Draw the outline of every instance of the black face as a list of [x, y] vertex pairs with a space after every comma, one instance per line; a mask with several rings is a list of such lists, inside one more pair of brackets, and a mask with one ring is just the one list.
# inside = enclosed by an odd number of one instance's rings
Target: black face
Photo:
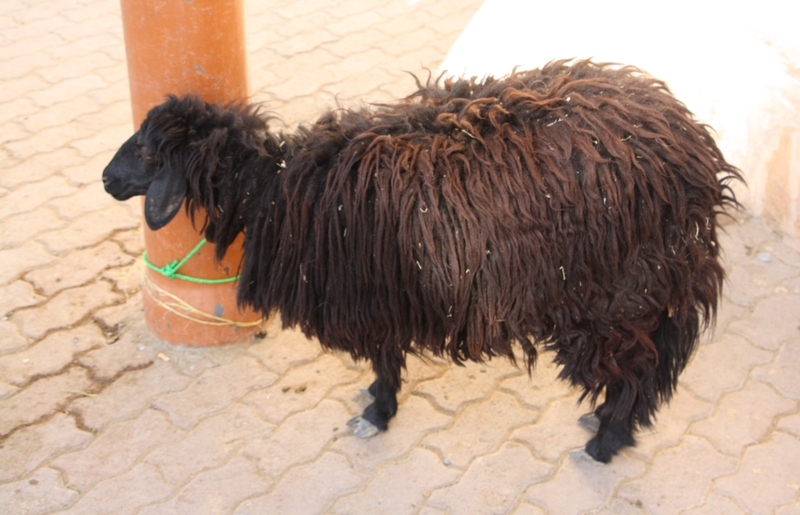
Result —
[[138, 131], [124, 143], [104, 170], [103, 175], [103, 182], [106, 192], [118, 200], [126, 200], [134, 196], [146, 194], [153, 177], [153, 173], [147, 173], [145, 163], [140, 155], [138, 142], [139, 136]]
[[118, 200], [126, 200], [134, 196], [145, 195], [145, 219], [151, 230], [156, 230], [167, 224], [179, 210], [186, 196], [188, 185], [182, 170], [160, 164], [156, 155], [143, 153], [139, 140], [140, 133], [138, 132], [123, 144], [103, 172], [103, 182], [106, 191]]

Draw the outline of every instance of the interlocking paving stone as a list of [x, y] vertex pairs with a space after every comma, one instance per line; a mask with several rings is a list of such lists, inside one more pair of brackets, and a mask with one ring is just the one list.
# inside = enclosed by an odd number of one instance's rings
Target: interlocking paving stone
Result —
[[534, 458], [526, 447], [509, 441], [503, 445], [497, 453], [480, 457], [474, 461], [459, 481], [454, 485], [433, 492], [426, 504], [453, 514], [474, 514], [476, 506], [480, 506], [482, 513], [504, 513], [514, 506], [527, 485], [532, 485], [545, 479], [552, 471], [552, 465], [545, 463]]
[[[64, 147], [54, 150], [49, 147], [29, 158], [6, 167], [0, 175], [0, 184], [6, 187], [14, 187], [24, 183], [41, 181], [53, 175], [56, 171], [72, 166], [85, 166], [84, 159], [80, 157], [74, 149]], [[91, 172], [96, 177], [96, 170]]]
[[124, 120], [123, 123], [107, 128], [101, 132], [84, 138], [73, 140], [70, 144], [71, 147], [76, 149], [80, 155], [87, 157], [91, 157], [107, 151], [109, 148], [113, 148], [117, 146], [119, 141], [127, 139], [131, 134], [130, 124]]
[[65, 221], [60, 218], [54, 211], [47, 209], [40, 209], [35, 211], [31, 211], [9, 216], [0, 220], [0, 231], [3, 235], [3, 239], [0, 242], [0, 251], [5, 250], [15, 250], [29, 242], [28, 240], [32, 235], [36, 235], [49, 231], [57, 231], [66, 225]]
[[574, 394], [568, 383], [558, 378], [560, 368], [551, 363], [543, 363], [552, 356], [543, 353], [530, 376], [524, 371], [517, 375], [504, 380], [499, 385], [500, 390], [512, 393], [526, 406], [538, 410], [544, 409], [548, 403], [557, 398]]
[[141, 330], [145, 321], [133, 319], [129, 328], [124, 330], [118, 339], [113, 339], [113, 333], [104, 335], [108, 338], [107, 343], [80, 356], [76, 361], [81, 365], [91, 370], [93, 376], [100, 381], [110, 381], [119, 376], [122, 371], [143, 368], [153, 363], [157, 357], [160, 348], [159, 344]]
[[154, 407], [168, 413], [174, 424], [181, 428], [188, 429], [195, 425], [199, 420], [222, 411], [233, 402], [241, 398], [251, 389], [270, 385], [275, 382], [276, 376], [262, 368], [255, 359], [244, 356], [230, 364], [209, 369], [203, 372], [195, 382], [184, 390], [165, 395], [154, 402]]
[[[430, 434], [423, 439], [422, 445], [436, 449], [456, 467], [465, 468], [473, 459], [496, 450], [505, 441], [512, 430], [518, 427], [535, 421], [536, 413], [524, 408], [510, 395], [498, 392], [482, 403], [467, 405], [461, 409], [453, 425], [444, 430]], [[476, 432], [476, 428], [483, 426], [488, 421], [502, 421], [501, 424], [491, 424]]]
[[[370, 84], [370, 80], [379, 79], [383, 81], [390, 81], [394, 79], [386, 72], [377, 68], [373, 68], [366, 72], [356, 75], [349, 75], [345, 78], [333, 84], [325, 85], [324, 90], [336, 96], [341, 101], [346, 100], [351, 103], [371, 92], [374, 91], [374, 84]], [[387, 94], [380, 95], [372, 94], [372, 101], [377, 102], [390, 102], [393, 98]]]
[[[99, 110], [93, 113], [83, 114], [79, 117], [79, 121], [91, 130], [95, 132], [105, 130], [109, 125], [109, 120], [113, 120], [115, 125], [127, 122], [129, 131], [128, 138], [135, 130], [131, 119], [132, 107], [129, 100], [126, 99], [108, 104], [98, 104], [92, 101], [96, 105], [98, 105]], [[111, 154], [104, 163], [98, 163], [98, 166], [91, 168], [95, 173], [101, 172], [112, 156], [127, 138], [115, 142], [113, 147], [106, 150]]]
[[92, 319], [104, 325], [105, 327], [123, 330], [127, 322], [134, 320], [139, 320], [143, 318], [143, 302], [141, 292], [136, 290], [140, 284], [140, 279], [132, 279], [124, 284], [120, 284], [123, 280], [128, 281], [130, 275], [141, 278], [142, 269], [130, 270], [128, 267], [116, 270], [122, 270], [122, 280], [113, 274], [106, 271], [102, 274], [102, 278], [115, 279], [116, 288], [128, 292], [135, 292], [126, 297], [125, 303], [111, 306], [99, 309], [93, 313]]
[[[430, 399], [438, 408], [448, 413], [454, 413], [458, 408], [466, 403], [484, 399], [496, 388], [497, 374], [490, 374], [487, 370], [488, 364], [483, 366], [471, 363], [463, 367], [453, 366], [442, 376], [432, 380], [420, 383], [416, 388], [416, 393]], [[517, 370], [508, 363], [496, 358], [491, 364], [494, 369], [501, 370], [502, 376], [517, 375]]]
[[57, 471], [47, 468], [37, 470], [30, 478], [28, 478], [0, 486], [0, 504], [7, 513], [13, 513], [29, 515], [38, 515], [64, 509], [73, 504], [79, 495], [76, 491], [65, 488], [62, 483], [60, 475]]
[[6, 132], [5, 137], [8, 143], [14, 142], [18, 142], [26, 139], [30, 137], [31, 133], [28, 131], [21, 125], [17, 123], [7, 123], [4, 125], [4, 129]]
[[51, 200], [48, 204], [51, 208], [55, 209], [59, 216], [67, 220], [74, 220], [79, 217], [88, 212], [99, 210], [116, 204], [115, 200], [105, 192], [103, 185], [99, 182], [95, 182], [79, 189], [75, 188], [75, 192], [68, 196], [64, 196], [55, 200]]
[[414, 449], [408, 458], [388, 462], [373, 473], [374, 477], [362, 491], [339, 499], [333, 507], [332, 512], [344, 514], [366, 513], [375, 514], [416, 514], [427, 497], [434, 490], [448, 486], [458, 478], [459, 473], [443, 464], [438, 456], [424, 449]]
[[724, 250], [725, 256], [725, 263], [729, 266], [756, 256], [762, 245], [774, 245], [779, 239], [777, 234], [769, 228], [763, 220], [730, 220], [723, 225], [724, 229], [719, 235], [720, 244]]
[[145, 250], [143, 238], [143, 231], [141, 227], [136, 229], [124, 231], [121, 231], [115, 234], [112, 239], [118, 243], [123, 247], [124, 251], [132, 255], [141, 256], [142, 252]]
[[19, 351], [30, 345], [33, 341], [24, 337], [20, 332], [18, 327], [12, 322], [4, 320], [0, 320], [0, 353], [5, 354]]
[[[444, 374], [450, 367], [449, 363], [441, 358], [437, 358], [427, 353], [420, 356], [408, 356], [406, 362], [406, 368], [401, 377], [402, 384], [401, 389], [397, 396], [401, 397], [415, 391], [417, 385], [425, 381], [437, 378]], [[363, 367], [367, 370], [371, 370], [370, 365], [366, 362], [362, 362]], [[370, 381], [374, 378], [374, 374], [370, 376]]]
[[716, 317], [716, 322], [714, 326], [707, 330], [701, 337], [701, 342], [707, 343], [720, 337], [726, 332], [731, 322], [737, 319], [749, 311], [749, 309], [738, 305], [729, 300], [728, 296], [723, 296], [719, 305]]
[[[2, 112], [0, 112], [0, 123], [6, 124], [10, 121], [26, 114], [31, 114], [39, 111], [28, 98], [17, 98], [10, 101], [7, 100], [0, 102], [0, 104], [3, 108]], [[5, 162], [0, 165], [4, 168], [8, 167], [11, 163]], [[6, 183], [5, 178], [0, 179], [1, 183]]]
[[337, 497], [349, 494], [365, 483], [367, 476], [352, 470], [343, 456], [328, 452], [312, 464], [295, 468], [288, 472], [275, 486], [270, 494], [245, 501], [233, 512], [237, 515], [276, 513], [309, 514], [325, 512]]
[[[661, 452], [653, 461], [645, 474], [639, 478], [624, 484], [618, 490], [618, 496], [634, 501], [640, 501], [646, 513], [661, 514], [672, 514], [701, 504], [709, 491], [715, 478], [732, 473], [737, 467], [737, 461], [733, 458], [724, 456], [715, 451], [709, 442], [703, 439], [686, 435], [678, 446]], [[670, 489], [662, 488], [664, 484], [670, 484]]]
[[175, 372], [169, 363], [158, 359], [152, 365], [142, 369], [125, 372], [119, 378], [93, 397], [78, 398], [70, 404], [70, 411], [78, 415], [84, 426], [94, 431], [98, 431], [114, 422], [131, 419], [142, 413], [159, 397], [167, 393], [184, 389], [191, 383], [191, 378]]
[[514, 510], [513, 515], [545, 515], [546, 512], [543, 509], [533, 505], [523, 502]]
[[339, 439], [332, 445], [332, 449], [348, 457], [353, 467], [357, 470], [368, 473], [376, 468], [380, 463], [395, 460], [408, 454], [420, 441], [425, 434], [443, 428], [451, 422], [450, 417], [434, 410], [426, 400], [412, 396], [399, 407], [398, 415], [390, 421], [388, 430], [366, 440], [351, 436]]
[[2, 62], [2, 68], [4, 76], [11, 78], [20, 77], [30, 73], [38, 68], [46, 67], [54, 65], [57, 61], [41, 50], [25, 55], [9, 59]]
[[[96, 112], [101, 108], [96, 103], [87, 98], [79, 95], [78, 97], [52, 105], [47, 110], [43, 110], [25, 117], [21, 122], [26, 129], [33, 132], [47, 128], [62, 125], [67, 122], [79, 119], [84, 115], [90, 113]], [[41, 88], [32, 88], [27, 91], [34, 91]]]
[[214, 360], [210, 354], [211, 348], [172, 345], [148, 338], [143, 321], [138, 327], [133, 327], [140, 319], [129, 319], [126, 325], [132, 332], [136, 332], [142, 339], [142, 343], [139, 347], [149, 347], [157, 353], [159, 348], [168, 361], [169, 365], [178, 373], [194, 378], [199, 377], [202, 373], [211, 368], [221, 365]]
[[713, 342], [701, 346], [680, 378], [680, 383], [685, 386], [700, 398], [708, 401], [715, 402], [726, 392], [740, 389], [744, 384], [751, 370], [756, 366], [770, 361], [773, 357], [772, 353], [754, 346], [742, 337], [727, 332]]
[[134, 258], [121, 252], [120, 247], [112, 242], [105, 241], [94, 247], [83, 249], [67, 254], [52, 265], [38, 269], [27, 274], [24, 279], [32, 283], [41, 291], [49, 297], [62, 290], [82, 285], [98, 277], [101, 271], [110, 267], [119, 267], [133, 262]]
[[663, 449], [679, 443], [686, 433], [688, 428], [698, 420], [702, 420], [711, 415], [714, 408], [712, 404], [696, 398], [680, 386], [668, 406], [664, 405], [658, 413], [653, 427], [641, 430], [635, 435], [637, 442], [637, 446], [622, 451], [627, 455], [650, 462], [654, 459], [656, 453]]
[[75, 420], [62, 413], [58, 413], [47, 421], [21, 429], [13, 434], [0, 445], [0, 483], [7, 483], [16, 478], [26, 477], [43, 463], [62, 453], [74, 450], [86, 444], [91, 438], [91, 434], [76, 427]]
[[103, 52], [94, 52], [90, 54], [61, 59], [56, 65], [38, 70], [37, 73], [46, 81], [54, 84], [69, 79], [79, 78], [93, 72], [97, 69], [115, 65], [117, 63]]
[[763, 251], [768, 252], [775, 258], [788, 265], [800, 268], [800, 248], [797, 237], [790, 235], [783, 235], [778, 243], [772, 245], [764, 246]]
[[240, 502], [265, 492], [272, 486], [272, 481], [259, 475], [252, 463], [241, 458], [234, 458], [223, 467], [199, 474], [181, 490], [179, 494], [165, 502], [149, 506], [140, 511], [138, 515], [161, 515], [166, 513], [179, 514], [185, 513], [195, 515], [217, 515], [223, 513], [230, 513]]
[[800, 319], [797, 315], [800, 311], [800, 295], [788, 293], [780, 293], [765, 299], [758, 303], [750, 316], [744, 316], [730, 324], [729, 331], [745, 336], [755, 345], [768, 350], [776, 350], [784, 340], [800, 337]]
[[419, 511], [420, 515], [447, 515], [447, 512], [440, 510], [435, 509], [427, 506], [425, 506]]
[[0, 269], [0, 285], [13, 280], [17, 278], [28, 271], [50, 263], [55, 260], [55, 257], [47, 252], [40, 244], [28, 241], [16, 248], [8, 250], [0, 250], [0, 261], [3, 265]]
[[511, 433], [510, 440], [523, 443], [533, 449], [535, 457], [551, 462], [557, 462], [560, 456], [570, 451], [583, 448], [588, 440], [592, 437], [591, 433], [578, 424], [578, 418], [583, 414], [590, 411], [588, 404], [576, 405], [580, 395], [576, 392], [569, 396], [553, 400], [542, 412], [534, 423], [518, 428]]
[[19, 388], [8, 383], [0, 379], [0, 400], [7, 398], [15, 394], [19, 391]]
[[60, 291], [46, 303], [35, 307], [18, 310], [12, 315], [12, 320], [19, 324], [24, 335], [34, 338], [40, 338], [52, 330], [70, 327], [84, 318], [97, 308], [118, 302], [122, 299], [121, 295], [113, 291], [109, 283], [102, 281], [95, 281], [87, 285]]
[[137, 227], [140, 222], [132, 217], [126, 209], [119, 205], [113, 205], [105, 209], [88, 213], [60, 229], [41, 233], [36, 239], [42, 243], [52, 252], [59, 253], [73, 249], [88, 247], [95, 245], [106, 239], [113, 231], [131, 229]]
[[14, 40], [21, 40], [30, 37], [37, 36], [41, 36], [50, 32], [55, 28], [60, 27], [69, 22], [61, 16], [44, 16], [43, 13], [31, 13], [22, 2], [7, 2], [3, 12], [3, 28], [9, 32], [8, 36]]
[[175, 487], [165, 484], [162, 480], [155, 467], [145, 464], [138, 464], [125, 474], [102, 481], [69, 509], [69, 514], [76, 514], [97, 515], [100, 506], [104, 513], [119, 515], [134, 514], [147, 505], [164, 500], [175, 491]]
[[[782, 285], [776, 288], [776, 293], [784, 293], [789, 292], [795, 294], [800, 294], [800, 277], [789, 279], [783, 282]], [[785, 291], [781, 289], [785, 287]]]
[[800, 515], [800, 501], [794, 501], [796, 502], [791, 502], [775, 511], [775, 515]]
[[94, 438], [85, 449], [62, 455], [51, 462], [51, 466], [63, 472], [67, 486], [77, 489], [83, 493], [87, 492], [92, 486], [101, 481], [119, 476], [132, 468], [154, 449], [160, 446], [174, 442], [185, 436], [185, 432], [170, 424], [165, 414], [154, 410], [148, 410], [135, 419], [114, 424], [106, 428]]
[[243, 402], [257, 408], [262, 417], [266, 420], [275, 424], [279, 424], [291, 414], [309, 409], [316, 405], [330, 390], [335, 385], [352, 382], [357, 379], [358, 375], [344, 366], [341, 360], [331, 354], [323, 354], [315, 360], [301, 365], [287, 371], [287, 373], [279, 378], [269, 373], [275, 383], [268, 387], [252, 391], [244, 397]]
[[67, 125], [61, 125], [41, 130], [26, 138], [5, 144], [5, 148], [9, 151], [14, 159], [23, 159], [31, 156], [44, 149], [50, 150], [56, 149], [69, 143], [74, 140], [84, 138], [92, 134], [87, 128], [76, 122], [72, 122]]
[[795, 338], [784, 343], [784, 344], [777, 354], [775, 361], [770, 364], [764, 365], [757, 368], [753, 371], [753, 376], [774, 386], [781, 394], [792, 399], [800, 400], [800, 381], [798, 381], [798, 370], [800, 370], [800, 338]]
[[279, 321], [279, 315], [272, 318], [273, 324], [266, 328], [267, 338], [261, 342], [249, 347], [247, 352], [257, 358], [267, 369], [279, 374], [283, 374], [290, 368], [312, 361], [323, 352], [318, 342], [309, 340], [301, 332], [294, 330], [280, 331], [280, 325], [275, 323]]
[[690, 432], [708, 439], [719, 451], [732, 456], [740, 456], [746, 447], [762, 440], [767, 434], [778, 415], [797, 410], [797, 403], [781, 396], [768, 386], [757, 381], [749, 381], [742, 390], [726, 394], [717, 405], [714, 415], [694, 424]]
[[37, 304], [46, 300], [44, 296], [37, 294], [29, 283], [19, 280], [0, 288], [0, 316], [6, 316], [16, 309]]
[[619, 499], [615, 498], [610, 504], [608, 508], [604, 508], [597, 510], [590, 512], [594, 515], [647, 515], [643, 508], [643, 504], [637, 500]]
[[104, 344], [106, 340], [98, 328], [92, 325], [85, 324], [73, 329], [51, 333], [43, 339], [22, 351], [11, 354], [0, 356], [0, 377], [4, 377], [8, 381], [18, 386], [23, 386], [36, 376], [44, 376], [56, 374], [74, 361], [76, 355], [90, 349]]
[[703, 505], [682, 512], [682, 514], [689, 515], [709, 515], [732, 514], [737, 514], [743, 512], [742, 508], [731, 499], [719, 495], [711, 494]]
[[616, 460], [607, 465], [595, 462], [585, 452], [574, 452], [564, 459], [555, 477], [551, 480], [531, 486], [525, 493], [525, 498], [532, 503], [543, 506], [551, 513], [580, 513], [603, 507], [610, 499], [617, 487], [623, 480], [639, 476], [646, 470], [645, 462]]
[[[243, 451], [245, 456], [255, 460], [261, 473], [270, 477], [278, 478], [288, 469], [299, 464], [312, 461], [331, 443], [342, 437], [352, 437], [345, 423], [349, 417], [348, 412], [338, 403], [324, 399], [312, 409], [293, 415], [287, 419], [271, 434], [250, 440]], [[299, 447], [295, 446], [296, 442], [303, 442]]]
[[0, 419], [0, 438], [7, 436], [13, 431], [46, 418], [65, 406], [71, 398], [74, 398], [91, 389], [92, 382], [85, 370], [78, 367], [72, 367], [63, 374], [39, 379], [9, 398], [0, 401], [0, 409], [4, 415]]
[[102, 52], [118, 61], [124, 60], [124, 49], [120, 43], [119, 37], [108, 33], [103, 33], [93, 34], [85, 33], [80, 39], [70, 41], [65, 44], [51, 47], [47, 51], [56, 58], [75, 57], [83, 56], [97, 52]]
[[33, 183], [27, 183], [18, 187], [4, 197], [2, 205], [0, 205], [0, 220], [11, 215], [32, 211], [41, 205], [50, 201], [55, 198], [71, 195], [78, 190], [66, 182], [68, 181], [60, 177], [54, 176], [39, 182]]
[[777, 427], [779, 429], [795, 435], [796, 436], [800, 436], [800, 414], [795, 414], [780, 418]]
[[765, 263], [753, 257], [746, 261], [738, 264], [728, 271], [728, 278], [729, 284], [736, 284], [737, 288], [729, 290], [729, 295], [734, 302], [743, 306], [752, 306], [760, 299], [774, 292], [774, 288], [784, 280], [788, 278], [797, 276], [800, 271], [795, 267], [787, 265], [775, 260]]
[[[69, 180], [72, 185], [79, 186], [97, 184], [98, 179], [102, 176], [102, 171], [112, 158], [114, 154], [114, 150], [110, 149], [108, 151], [100, 153], [87, 160], [84, 157], [81, 164], [64, 166], [59, 172]], [[128, 202], [122, 203], [114, 202], [118, 205], [127, 205], [140, 202], [139, 198]], [[77, 154], [77, 150], [70, 147], [68, 150]], [[87, 209], [88, 212], [94, 209]], [[121, 140], [120, 145], [125, 140]]]
[[[63, 39], [57, 35], [52, 33], [41, 35], [37, 37], [22, 37], [9, 44], [5, 44], [6, 51], [4, 60], [10, 57], [20, 57], [33, 54], [42, 51], [50, 54], [52, 48], [63, 44]], [[15, 97], [9, 94], [10, 99]], [[5, 29], [8, 27], [2, 27]]]
[[229, 461], [233, 453], [247, 441], [272, 431], [272, 426], [264, 423], [251, 408], [235, 403], [231, 408], [220, 414], [201, 420], [183, 440], [156, 449], [148, 455], [145, 461], [157, 466], [168, 483], [175, 484], [184, 484], [194, 476], [204, 471], [217, 468]]
[[734, 474], [718, 479], [715, 483], [715, 491], [737, 500], [753, 513], [768, 513], [772, 507], [779, 506], [796, 501], [800, 485], [800, 469], [797, 465], [800, 461], [800, 443], [798, 439], [781, 432], [775, 432], [769, 440], [761, 444], [752, 446], [746, 450], [738, 471]]

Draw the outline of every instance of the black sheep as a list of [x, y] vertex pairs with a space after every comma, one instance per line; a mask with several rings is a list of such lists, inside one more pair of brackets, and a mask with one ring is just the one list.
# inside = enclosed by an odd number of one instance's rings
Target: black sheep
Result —
[[669, 400], [705, 326], [713, 321], [724, 275], [717, 242], [717, 217], [726, 205], [738, 206], [728, 184], [741, 173], [725, 161], [708, 130], [657, 80], [636, 69], [582, 61], [561, 61], [499, 79], [445, 81], [424, 86], [403, 102], [369, 109], [332, 111], [292, 135], [273, 135], [258, 111], [247, 105], [210, 105], [195, 97], [171, 98], [153, 110], [104, 171], [105, 189], [119, 200], [146, 194], [145, 219], [154, 230], [170, 221], [184, 203], [191, 216], [202, 207], [202, 230], [222, 257], [238, 232], [246, 231], [237, 301], [266, 315], [278, 309], [285, 327], [298, 325], [308, 337], [317, 337], [322, 345], [371, 362], [377, 378], [368, 390], [375, 400], [355, 421], [355, 434], [366, 438], [385, 428], [397, 409], [396, 394], [407, 354], [427, 350], [456, 362], [485, 360], [500, 354], [514, 361], [512, 344], [520, 343], [530, 373], [538, 354], [533, 342], [554, 353], [563, 378], [580, 387], [593, 406], [603, 391], [605, 400], [594, 410], [600, 427], [585, 449], [594, 459], [607, 463], [622, 447], [634, 445], [634, 430], [650, 426], [661, 403]]

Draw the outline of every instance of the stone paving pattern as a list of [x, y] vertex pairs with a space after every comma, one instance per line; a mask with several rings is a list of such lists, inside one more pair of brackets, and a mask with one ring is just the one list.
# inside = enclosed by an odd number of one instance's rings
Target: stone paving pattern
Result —
[[[0, 8], [0, 458], [0, 512], [11, 514], [79, 513], [200, 514], [328, 513], [345, 514], [541, 514], [738, 513], [798, 515], [800, 506], [800, 239], [771, 230], [769, 222], [742, 216], [727, 223], [723, 239], [729, 278], [715, 333], [707, 338], [682, 378], [676, 399], [660, 412], [656, 429], [641, 435], [639, 445], [604, 466], [591, 461], [581, 448], [591, 435], [575, 423], [587, 406], [577, 406], [578, 394], [559, 381], [544, 354], [532, 380], [505, 361], [459, 368], [435, 359], [411, 359], [390, 431], [365, 442], [352, 436], [344, 422], [369, 402], [358, 393], [373, 379], [366, 366], [341, 355], [325, 353], [295, 330], [282, 331], [275, 320], [266, 321], [267, 338], [222, 348], [178, 347], [156, 341], [144, 329], [140, 291], [142, 240], [139, 201], [118, 203], [102, 192], [101, 169], [133, 130], [119, 8], [117, 0], [2, 1]], [[407, 71], [425, 76], [439, 64], [481, 2], [474, 0], [339, 0], [252, 0], [247, 7], [253, 97], [281, 119], [278, 128], [312, 121], [324, 108], [386, 101], [411, 93], [415, 84]]]

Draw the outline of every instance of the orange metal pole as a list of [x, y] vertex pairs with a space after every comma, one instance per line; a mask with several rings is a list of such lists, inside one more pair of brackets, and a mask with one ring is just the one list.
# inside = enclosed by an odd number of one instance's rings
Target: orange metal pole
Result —
[[[123, 22], [134, 124], [137, 129], [151, 108], [162, 103], [167, 94], [196, 93], [209, 102], [228, 102], [249, 96], [246, 53], [244, 0], [121, 0]], [[234, 283], [200, 284], [166, 278], [147, 268], [147, 283], [143, 289], [145, 314], [149, 330], [160, 339], [176, 344], [199, 345], [218, 345], [243, 341], [259, 328], [254, 325], [261, 317], [252, 311], [240, 312], [236, 306]], [[182, 210], [170, 224], [156, 232], [145, 227], [145, 244], [150, 262], [161, 266], [187, 255], [202, 238]], [[214, 246], [208, 243], [181, 268], [180, 273], [206, 279], [218, 279], [236, 275], [241, 255], [241, 234], [220, 264], [214, 258]]]

